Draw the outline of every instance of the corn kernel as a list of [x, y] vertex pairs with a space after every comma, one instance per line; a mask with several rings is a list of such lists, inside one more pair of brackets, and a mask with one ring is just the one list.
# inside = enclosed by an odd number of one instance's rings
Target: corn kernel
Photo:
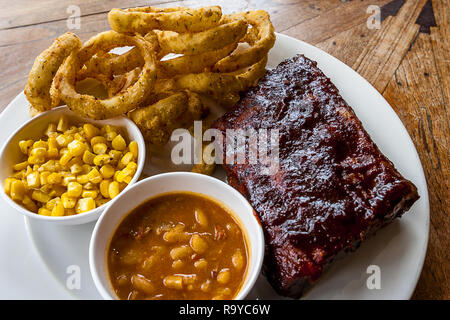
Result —
[[86, 149], [86, 145], [82, 142], [78, 140], [73, 140], [72, 142], [68, 144], [68, 149], [71, 154], [76, 157], [79, 156], [83, 155], [83, 154]]
[[123, 169], [128, 163], [132, 161], [133, 157], [132, 153], [131, 152], [127, 152], [121, 159], [119, 162], [118, 167], [118, 169]]
[[51, 197], [47, 194], [43, 192], [40, 190], [34, 190], [32, 193], [32, 199], [42, 203], [46, 203], [51, 200]]
[[11, 187], [12, 182], [16, 180], [17, 179], [12, 178], [9, 178], [5, 179], [5, 181], [4, 190], [6, 194], [10, 195]]
[[13, 166], [13, 169], [17, 171], [19, 171], [25, 169], [26, 169], [29, 164], [28, 161], [24, 161], [24, 162], [19, 163]]
[[76, 198], [80, 196], [82, 192], [82, 186], [80, 183], [76, 182], [69, 182], [67, 190], [67, 195]]
[[48, 141], [48, 146], [49, 150], [51, 148], [58, 148], [59, 146], [55, 137], [49, 137], [47, 143]]
[[78, 128], [76, 126], [72, 126], [63, 132], [65, 133], [63, 134], [69, 135], [73, 135], [75, 133], [79, 132]]
[[68, 186], [69, 183], [72, 182], [76, 181], [76, 177], [73, 175], [68, 175], [70, 176], [65, 176], [63, 179], [62, 184], [61, 182], [62, 186]]
[[47, 149], [48, 147], [48, 143], [45, 141], [40, 140], [35, 142], [34, 142], [32, 147], [33, 149], [36, 148], [42, 148]]
[[62, 132], [66, 131], [68, 129], [69, 125], [68, 119], [64, 116], [61, 116], [58, 123], [57, 127], [57, 131]]
[[56, 148], [49, 148], [47, 151], [47, 157], [52, 158], [57, 158], [59, 155], [59, 150]]
[[112, 161], [118, 161], [120, 160], [122, 156], [122, 152], [115, 150], [111, 150], [110, 149], [109, 154], [111, 157]]
[[40, 176], [39, 172], [35, 171], [37, 172], [32, 172], [27, 175], [27, 186], [30, 188], [39, 188], [40, 186]]
[[129, 184], [131, 182], [132, 178], [131, 176], [125, 176], [123, 180], [123, 182], [126, 182], [124, 183]]
[[95, 126], [91, 124], [87, 123], [83, 125], [83, 130], [86, 136], [89, 140], [93, 138], [94, 136], [98, 136], [100, 134], [100, 130]]
[[83, 174], [86, 174], [90, 172], [92, 168], [91, 166], [87, 164], [83, 164], [82, 166], [83, 172], [82, 170]]
[[100, 184], [100, 191], [101, 195], [105, 198], [109, 198], [109, 186], [111, 182], [110, 180], [102, 180]]
[[107, 145], [104, 143], [95, 143], [97, 144], [93, 145], [93, 152], [98, 155], [103, 154], [105, 154], [107, 150]]
[[52, 210], [51, 216], [64, 216], [64, 215], [65, 212], [64, 207], [61, 201], [60, 201], [56, 203], [56, 204]]
[[53, 133], [57, 131], [57, 127], [55, 123], [50, 123], [47, 128], [45, 132], [45, 135], [49, 136]]
[[103, 178], [98, 169], [94, 168], [87, 174], [87, 175], [90, 182], [94, 183], [96, 184], [101, 182]]
[[64, 166], [68, 164], [72, 157], [72, 154], [69, 152], [67, 152], [63, 155], [62, 155], [59, 161], [60, 164]]
[[35, 212], [37, 212], [38, 208], [36, 204], [29, 196], [25, 195], [22, 201], [24, 207], [30, 211]]
[[95, 163], [93, 161], [95, 157], [95, 155], [91, 152], [89, 150], [85, 150], [82, 159], [84, 163], [92, 165]]
[[115, 177], [115, 180], [118, 182], [124, 182], [124, 178], [127, 176], [122, 172], [124, 171], [119, 171]]
[[51, 173], [52, 172], [47, 171], [44, 171], [40, 172], [40, 184], [42, 185], [46, 185], [48, 183], [47, 178]]
[[74, 208], [77, 202], [77, 198], [76, 197], [72, 197], [67, 194], [69, 193], [63, 193], [61, 196], [61, 201], [64, 207], [64, 208], [68, 209], [70, 208]]
[[85, 198], [90, 198], [88, 197], [95, 199], [98, 195], [98, 191], [94, 190], [84, 190], [82, 193], [82, 197]]
[[114, 181], [109, 184], [108, 192], [111, 199], [115, 198], [119, 193], [120, 191], [119, 183], [116, 181]]
[[18, 180], [14, 180], [13, 182], [12, 180], [11, 186], [10, 195], [13, 200], [21, 200], [24, 198], [26, 190], [25, 186], [23, 182]]
[[39, 158], [35, 156], [29, 156], [27, 161], [31, 164], [41, 164], [45, 162], [45, 158]]
[[22, 153], [26, 155], [28, 155], [28, 153], [30, 149], [33, 144], [33, 140], [23, 140], [19, 142], [19, 147]]
[[133, 162], [131, 162], [127, 164], [127, 166], [121, 171], [125, 174], [124, 175], [132, 177], [136, 171], [136, 167], [137, 167], [135, 163]]
[[95, 155], [94, 161], [94, 165], [98, 166], [102, 166], [109, 163], [111, 159], [111, 158], [109, 155], [105, 154], [101, 154], [96, 156]]
[[59, 134], [56, 138], [56, 140], [57, 144], [61, 147], [66, 147], [73, 139], [72, 140], [69, 138], [71, 137], [64, 134]]
[[100, 173], [102, 174], [103, 178], [108, 179], [112, 177], [113, 177], [114, 173], [115, 173], [115, 169], [110, 165], [108, 164], [104, 164], [100, 169]]
[[60, 165], [58, 161], [54, 160], [48, 160], [47, 162], [43, 163], [39, 169], [41, 171], [50, 171], [52, 172], [57, 171], [60, 169]]
[[57, 184], [61, 183], [62, 179], [62, 177], [61, 173], [57, 172], [52, 172], [47, 178], [47, 182], [50, 184]]
[[88, 178], [87, 174], [85, 174], [77, 176], [76, 181], [77, 179], [77, 182], [81, 184], [85, 184], [89, 182], [89, 178]]
[[65, 210], [65, 214], [66, 216], [75, 215], [76, 213], [75, 208], [66, 208]]
[[92, 198], [80, 198], [77, 203], [75, 208], [75, 212], [78, 213], [87, 212], [87, 211], [95, 209], [96, 205], [94, 199]]
[[52, 212], [49, 210], [43, 207], [42, 207], [38, 209], [38, 213], [39, 215], [50, 216]]
[[86, 190], [96, 190], [97, 188], [95, 184], [91, 182], [87, 182], [87, 183], [83, 185], [83, 189]]
[[91, 145], [93, 146], [98, 143], [102, 143], [107, 144], [107, 141], [105, 137], [101, 136], [97, 136], [93, 137], [90, 141]]
[[79, 163], [75, 163], [70, 166], [70, 172], [73, 174], [79, 174], [83, 172], [83, 168], [82, 165], [78, 164]]
[[55, 197], [53, 198], [46, 203], [45, 204], [45, 208], [46, 208], [50, 210], [54, 210], [53, 209], [60, 200], [60, 198], [59, 197]]
[[79, 133], [75, 133], [74, 136], [74, 140], [81, 142], [85, 143], [84, 142], [86, 141], [85, 137], [81, 134]]
[[133, 154], [133, 157], [136, 161], [138, 157], [138, 143], [136, 141], [132, 141], [130, 142], [128, 147], [130, 152]]
[[116, 150], [122, 151], [122, 150], [126, 149], [126, 143], [123, 137], [119, 134], [112, 140], [112, 142], [111, 143], [113, 148]]
[[99, 207], [104, 204], [108, 202], [110, 200], [108, 199], [101, 198], [97, 198], [95, 199], [96, 207]]

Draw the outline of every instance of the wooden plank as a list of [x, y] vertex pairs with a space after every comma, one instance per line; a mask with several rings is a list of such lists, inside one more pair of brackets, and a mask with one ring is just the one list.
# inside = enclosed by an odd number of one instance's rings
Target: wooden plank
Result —
[[448, 148], [450, 141], [449, 117], [447, 111], [448, 101], [439, 89], [441, 84], [436, 62], [430, 53], [433, 49], [430, 37], [425, 34], [420, 34], [415, 42], [411, 51], [407, 53], [384, 92], [384, 96], [395, 110], [408, 130], [415, 144], [422, 162], [428, 185], [430, 203], [431, 219], [429, 245], [423, 271], [414, 297], [422, 299], [450, 299], [449, 267], [449, 255], [448, 246], [450, 242], [448, 211], [449, 205], [449, 188], [448, 183], [450, 176]]
[[[67, 11], [69, 5], [73, 5], [78, 6], [81, 10], [81, 15], [84, 16], [100, 13], [108, 12], [111, 8], [124, 6], [125, 1], [115, 0], [103, 1], [105, 0], [89, 0], [91, 1], [79, 0], [64, 1], [56, 0], [18, 0], [14, 1], [8, 1], [7, 10], [0, 10], [0, 29], [15, 28], [43, 23], [51, 21], [66, 20], [69, 15]], [[127, 0], [126, 3], [129, 6], [142, 6], [149, 5], [149, 1], [139, 0]], [[174, 1], [166, 0], [160, 0], [156, 1], [151, 1], [156, 5], [161, 6]]]
[[[339, 33], [324, 41], [317, 43], [316, 46], [332, 55], [348, 65], [352, 66], [358, 58], [369, 42], [372, 37], [379, 31], [375, 29], [368, 29], [365, 22]], [[389, 17], [387, 20], [393, 17]]]
[[314, 18], [298, 24], [282, 32], [305, 41], [309, 43], [314, 44], [321, 42], [341, 32], [349, 29], [366, 21], [369, 15], [366, 11], [369, 5], [376, 5], [381, 6], [389, 2], [391, 0], [363, 0], [359, 1], [346, 1], [331, 10], [326, 11]]
[[378, 91], [383, 92], [386, 86], [411, 45], [419, 30], [419, 26], [414, 23], [427, 0], [410, 0], [404, 4], [397, 15], [391, 19], [388, 18], [382, 25], [380, 32], [376, 33], [352, 66], [358, 72], [372, 84]]

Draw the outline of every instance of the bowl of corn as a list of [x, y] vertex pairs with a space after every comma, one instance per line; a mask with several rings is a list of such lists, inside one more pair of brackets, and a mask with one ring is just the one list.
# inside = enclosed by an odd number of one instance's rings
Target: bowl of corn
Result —
[[142, 172], [145, 160], [145, 142], [139, 129], [130, 119], [123, 117], [104, 120], [94, 120], [82, 118], [66, 107], [58, 107], [37, 116], [26, 123], [10, 136], [0, 152], [0, 180], [3, 184], [0, 192], [7, 203], [25, 216], [58, 224], [71, 225], [86, 223], [98, 219], [108, 202], [137, 181]]

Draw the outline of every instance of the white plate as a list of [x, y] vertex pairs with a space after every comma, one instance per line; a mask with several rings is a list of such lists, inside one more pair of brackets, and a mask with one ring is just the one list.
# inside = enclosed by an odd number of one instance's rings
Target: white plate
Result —
[[[396, 166], [399, 171], [416, 185], [421, 197], [407, 214], [382, 230], [369, 240], [364, 242], [358, 250], [337, 261], [307, 293], [303, 298], [310, 299], [409, 299], [414, 290], [421, 271], [427, 247], [429, 224], [429, 211], [427, 187], [420, 161], [414, 146], [405, 128], [393, 110], [380, 94], [365, 80], [345, 64], [317, 48], [288, 36], [277, 34], [277, 41], [269, 56], [269, 67], [273, 67], [283, 60], [300, 53], [317, 62], [320, 67], [339, 89], [342, 96], [354, 110], [368, 132], [381, 150]], [[75, 226], [55, 226], [25, 218], [25, 224], [21, 215], [1, 201], [2, 209], [2, 222], [0, 226], [0, 298], [37, 299], [62, 299], [71, 298], [94, 299], [100, 298], [90, 276], [88, 262], [88, 244], [94, 224]], [[25, 96], [21, 92], [0, 116], [0, 141], [4, 143], [11, 132], [29, 118]], [[281, 299], [261, 276], [248, 298], [271, 299]], [[164, 155], [153, 153], [151, 162], [147, 164], [146, 173], [153, 174], [164, 171], [173, 171], [178, 169], [167, 165]], [[372, 265], [379, 266], [381, 273], [381, 289], [368, 289], [366, 282], [369, 276], [367, 268]], [[66, 283], [72, 272], [70, 266], [76, 265], [81, 272], [81, 289], [67, 289]], [[224, 179], [223, 170], [218, 170], [216, 177]]]

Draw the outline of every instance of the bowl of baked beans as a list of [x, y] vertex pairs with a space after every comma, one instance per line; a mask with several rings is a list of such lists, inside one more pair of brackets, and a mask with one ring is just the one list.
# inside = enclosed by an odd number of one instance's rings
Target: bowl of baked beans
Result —
[[138, 300], [224, 300], [245, 298], [253, 286], [260, 273], [264, 254], [264, 240], [262, 228], [249, 203], [239, 192], [227, 184], [215, 178], [195, 173], [177, 172], [152, 176], [137, 183], [113, 200], [95, 226], [91, 240], [89, 254], [91, 271], [96, 287], [105, 299]]

